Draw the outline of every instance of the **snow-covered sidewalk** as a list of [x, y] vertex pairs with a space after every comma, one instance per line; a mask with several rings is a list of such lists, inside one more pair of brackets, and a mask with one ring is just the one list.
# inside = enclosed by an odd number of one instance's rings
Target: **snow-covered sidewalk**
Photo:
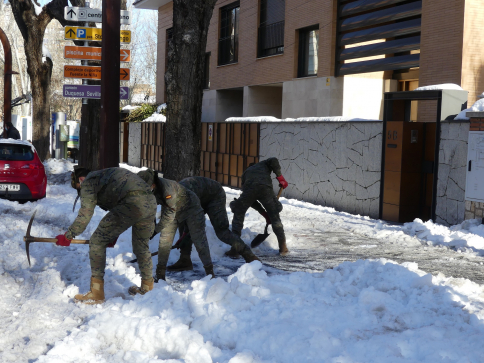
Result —
[[[291, 253], [287, 260], [277, 257], [277, 243], [273, 234], [254, 252], [268, 262], [246, 264], [222, 256], [229, 247], [218, 241], [208, 220], [207, 233], [218, 279], [206, 278], [196, 252], [192, 254], [195, 271], [169, 274], [167, 283], [159, 282], [153, 291], [143, 296], [129, 297], [127, 287], [141, 280], [136, 266], [126, 262], [133, 258], [129, 230], [122, 234], [115, 248], [109, 249], [105, 280], [107, 302], [100, 306], [75, 305], [72, 296], [88, 289], [90, 272], [87, 246], [57, 247], [53, 244], [35, 243], [29, 248], [33, 267], [29, 268], [22, 239], [33, 210], [37, 208], [37, 216], [32, 227], [31, 235], [52, 237], [65, 231], [77, 215], [71, 210], [76, 193], [64, 182], [69, 163], [51, 160], [46, 165], [51, 173], [47, 198], [36, 203], [19, 204], [0, 199], [0, 284], [3, 288], [0, 297], [0, 362], [7, 362], [227, 362], [231, 363], [294, 362], [484, 362], [484, 356], [484, 291], [482, 286], [467, 279], [426, 273], [412, 260], [399, 264], [386, 258], [349, 260], [322, 272], [317, 259], [306, 258], [313, 250], [321, 258], [332, 253], [331, 246], [346, 244], [354, 256], [381, 256], [384, 248], [394, 252], [393, 246], [431, 251], [435, 255], [465, 257], [480, 269], [484, 248], [484, 228], [473, 221], [450, 228], [418, 221], [400, 227], [306, 203], [282, 198], [284, 206], [282, 217]], [[249, 211], [242, 237], [247, 242], [263, 230], [263, 220], [255, 211]], [[89, 238], [105, 213], [98, 207], [89, 226], [79, 238]], [[228, 202], [239, 192], [226, 188]], [[179, 253], [175, 250], [170, 256], [169, 264], [177, 260]], [[152, 252], [157, 249], [156, 237], [150, 244]]]

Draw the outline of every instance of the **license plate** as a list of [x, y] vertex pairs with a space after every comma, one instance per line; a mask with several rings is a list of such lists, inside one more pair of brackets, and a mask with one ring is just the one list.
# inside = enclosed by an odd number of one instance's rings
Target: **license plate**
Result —
[[8, 191], [20, 191], [20, 185], [10, 184], [0, 184], [0, 191], [6, 191], [8, 187]]

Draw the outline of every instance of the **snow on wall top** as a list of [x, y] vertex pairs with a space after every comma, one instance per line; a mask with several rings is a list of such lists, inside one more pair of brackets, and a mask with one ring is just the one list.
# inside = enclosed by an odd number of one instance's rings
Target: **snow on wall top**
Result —
[[225, 122], [240, 123], [252, 123], [275, 122], [333, 122], [381, 122], [381, 120], [370, 119], [356, 118], [352, 118], [340, 116], [324, 117], [307, 117], [293, 118], [279, 119], [275, 117], [271, 116], [260, 116], [256, 117], [231, 117], [225, 120]]
[[455, 120], [469, 120], [469, 116], [468, 118], [466, 114], [468, 112], [484, 112], [484, 98], [481, 98], [476, 101], [471, 107], [461, 111], [454, 119]]
[[444, 84], [432, 85], [419, 87], [415, 89], [415, 91], [419, 91], [436, 90], [464, 90], [463, 88], [456, 84], [450, 83], [446, 83]]

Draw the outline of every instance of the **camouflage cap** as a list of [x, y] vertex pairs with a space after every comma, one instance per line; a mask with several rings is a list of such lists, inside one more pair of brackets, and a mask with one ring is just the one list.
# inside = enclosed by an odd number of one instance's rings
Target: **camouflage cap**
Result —
[[77, 189], [77, 183], [79, 183], [79, 178], [83, 176], [87, 176], [87, 175], [90, 171], [91, 170], [78, 165], [76, 165], [75, 167], [74, 165], [74, 170], [71, 174], [71, 187], [75, 189]]

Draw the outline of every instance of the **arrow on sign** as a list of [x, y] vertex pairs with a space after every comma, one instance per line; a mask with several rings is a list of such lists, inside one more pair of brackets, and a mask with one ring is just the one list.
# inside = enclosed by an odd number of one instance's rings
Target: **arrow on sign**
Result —
[[120, 70], [120, 77], [121, 75], [123, 80], [124, 79], [128, 76], [128, 74], [125, 69], [121, 69], [123, 70]]
[[77, 15], [72, 8], [71, 10], [67, 12], [67, 15], [71, 15], [70, 16], [72, 20], [73, 16]]
[[122, 50], [122, 51], [121, 55], [122, 61], [126, 61], [128, 59], [129, 55], [125, 50]]
[[69, 28], [70, 29], [66, 32], [66, 36], [75, 36], [76, 33], [75, 32], [73, 29]]
[[127, 94], [127, 93], [123, 87], [121, 87], [120, 90], [120, 95], [121, 99], [125, 99], [124, 98]]

